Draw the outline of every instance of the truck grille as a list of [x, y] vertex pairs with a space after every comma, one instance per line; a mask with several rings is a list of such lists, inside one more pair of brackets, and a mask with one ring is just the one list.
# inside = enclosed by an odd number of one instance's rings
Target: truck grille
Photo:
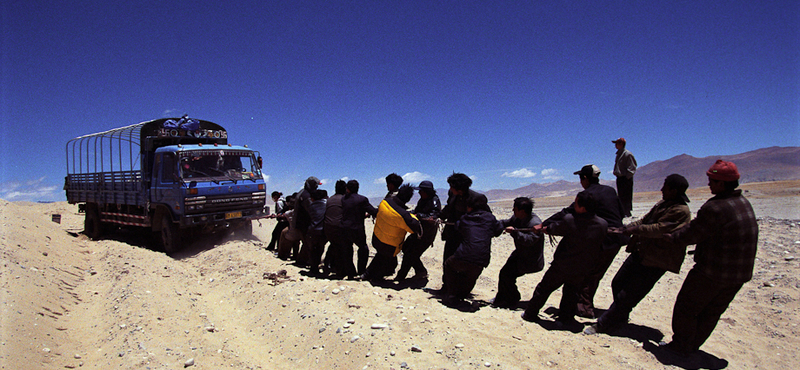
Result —
[[238, 210], [257, 208], [262, 208], [266, 200], [266, 192], [255, 192], [251, 193], [211, 196], [202, 196], [186, 198], [185, 202], [186, 214], [189, 215], [205, 213], [222, 212], [228, 212]]

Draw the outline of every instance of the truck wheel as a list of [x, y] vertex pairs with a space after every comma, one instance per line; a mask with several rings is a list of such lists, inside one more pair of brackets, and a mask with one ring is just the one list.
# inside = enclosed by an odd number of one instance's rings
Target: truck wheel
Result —
[[162, 244], [166, 253], [171, 253], [175, 252], [180, 249], [181, 243], [180, 231], [179, 227], [175, 223], [171, 222], [170, 217], [167, 215], [162, 216], [161, 238]]
[[95, 240], [99, 239], [102, 235], [102, 225], [100, 219], [99, 211], [97, 205], [89, 202], [86, 206], [85, 213], [84, 234], [88, 236], [91, 239]]
[[240, 237], [245, 238], [251, 238], [253, 234], [252, 221], [245, 221], [235, 230], [235, 234]]

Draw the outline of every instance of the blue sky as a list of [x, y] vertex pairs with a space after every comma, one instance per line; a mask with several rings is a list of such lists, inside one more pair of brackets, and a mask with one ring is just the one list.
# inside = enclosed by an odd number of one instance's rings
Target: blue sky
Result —
[[512, 2], [456, 1], [70, 1], [6, 0], [1, 3], [0, 90], [0, 198], [8, 200], [64, 200], [65, 146], [70, 138], [153, 119], [184, 115], [212, 121], [227, 127], [231, 143], [250, 146], [264, 155], [269, 191], [296, 192], [310, 174], [325, 180], [327, 190], [337, 178], [359, 179], [363, 195], [385, 194], [384, 175], [395, 172], [415, 183], [427, 179], [444, 189], [446, 177], [454, 171], [472, 175], [476, 190], [511, 189], [533, 183], [575, 179], [571, 173], [587, 163], [596, 163], [610, 180], [614, 156], [613, 139], [625, 136], [640, 165], [686, 153], [695, 156], [739, 153], [767, 146], [800, 146], [800, 1], [534, 1]]

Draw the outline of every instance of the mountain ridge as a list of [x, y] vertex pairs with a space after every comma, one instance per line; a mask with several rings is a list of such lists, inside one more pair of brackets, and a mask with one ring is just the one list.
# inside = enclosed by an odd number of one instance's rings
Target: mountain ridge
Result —
[[[663, 179], [674, 172], [686, 177], [691, 188], [702, 187], [707, 185], [706, 171], [717, 159], [721, 159], [734, 162], [741, 173], [740, 183], [791, 180], [800, 179], [800, 147], [782, 147], [774, 146], [737, 154], [727, 155], [715, 155], [703, 157], [697, 157], [684, 153], [668, 159], [655, 161], [639, 167], [634, 178], [634, 192], [658, 191], [663, 184]], [[494, 189], [483, 192], [491, 201], [510, 199], [522, 196], [536, 198], [562, 196], [576, 193], [583, 190], [578, 181], [559, 180], [551, 183], [534, 183], [515, 189]], [[615, 187], [615, 181], [601, 179], [601, 183]], [[439, 189], [440, 194], [447, 194], [447, 189]]]

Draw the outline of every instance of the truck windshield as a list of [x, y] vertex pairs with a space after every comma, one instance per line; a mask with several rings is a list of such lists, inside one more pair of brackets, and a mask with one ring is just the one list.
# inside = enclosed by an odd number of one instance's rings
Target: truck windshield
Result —
[[252, 153], [248, 151], [204, 150], [202, 151], [192, 151], [181, 153], [180, 166], [181, 176], [183, 179], [196, 181], [209, 180], [213, 181], [228, 180], [238, 181], [241, 180], [250, 180], [254, 181], [262, 176]]

